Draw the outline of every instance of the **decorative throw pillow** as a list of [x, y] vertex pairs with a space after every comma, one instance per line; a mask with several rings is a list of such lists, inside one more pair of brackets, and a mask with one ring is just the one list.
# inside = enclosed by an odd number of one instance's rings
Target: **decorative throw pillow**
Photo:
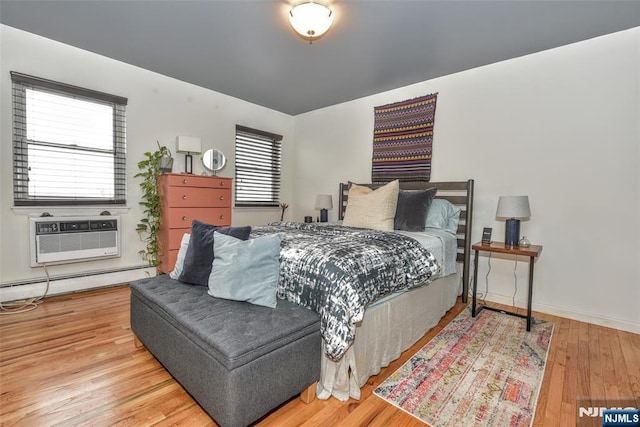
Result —
[[445, 199], [434, 199], [428, 211], [426, 223], [426, 228], [436, 228], [445, 230], [452, 234], [456, 234], [458, 226], [461, 209]]
[[172, 279], [178, 280], [182, 272], [183, 268], [184, 261], [189, 244], [190, 240], [190, 233], [185, 233], [182, 238], [180, 247], [178, 253], [176, 263], [173, 271], [169, 274]]
[[429, 208], [437, 191], [436, 187], [425, 190], [400, 190], [398, 196], [397, 207], [394, 220], [394, 229], [408, 231], [424, 231], [426, 225], [426, 221]]
[[233, 236], [242, 240], [247, 240], [251, 231], [251, 226], [239, 227], [220, 227], [202, 222], [197, 220], [193, 220], [190, 241], [184, 260], [182, 272], [178, 280], [188, 283], [207, 286], [212, 263], [214, 258], [214, 232], [220, 233]]
[[279, 267], [280, 245], [283, 233], [278, 233], [244, 241], [236, 238], [214, 232], [214, 251], [215, 255], [208, 281], [209, 289], [208, 293], [214, 297], [247, 302], [268, 307], [275, 308], [277, 303], [276, 295], [279, 277]]
[[399, 186], [399, 180], [394, 180], [385, 185], [374, 190], [368, 187], [355, 184], [351, 185], [348, 195], [348, 201], [342, 225], [347, 226], [369, 228], [386, 231], [393, 231], [394, 227], [394, 219], [398, 200]]

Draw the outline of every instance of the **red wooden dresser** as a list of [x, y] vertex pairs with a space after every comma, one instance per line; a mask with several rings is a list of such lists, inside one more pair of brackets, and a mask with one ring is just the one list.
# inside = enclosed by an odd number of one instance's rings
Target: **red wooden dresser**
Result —
[[231, 196], [232, 178], [228, 178], [169, 173], [160, 176], [160, 192], [162, 200], [162, 223], [159, 235], [161, 246], [160, 264], [159, 270], [167, 274], [173, 270], [182, 238], [184, 233], [189, 233], [193, 219], [220, 226], [231, 226], [232, 204]]

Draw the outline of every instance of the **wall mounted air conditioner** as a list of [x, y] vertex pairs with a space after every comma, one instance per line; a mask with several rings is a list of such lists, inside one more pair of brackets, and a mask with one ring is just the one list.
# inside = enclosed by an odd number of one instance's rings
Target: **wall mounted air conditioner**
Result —
[[44, 217], [30, 218], [30, 237], [31, 267], [35, 267], [45, 264], [59, 264], [115, 257], [120, 257], [120, 216], [86, 216], [84, 217]]

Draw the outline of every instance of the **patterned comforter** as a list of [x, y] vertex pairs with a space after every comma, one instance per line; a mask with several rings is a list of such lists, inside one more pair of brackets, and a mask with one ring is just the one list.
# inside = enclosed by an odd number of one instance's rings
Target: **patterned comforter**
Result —
[[368, 304], [389, 293], [426, 284], [440, 269], [435, 257], [416, 240], [396, 233], [332, 225], [324, 225], [282, 222], [252, 228], [251, 238], [279, 232], [284, 233], [280, 258], [280, 272], [278, 296], [311, 309], [318, 313], [321, 319], [321, 333], [325, 342], [325, 352], [330, 359], [337, 361], [342, 357], [354, 340], [354, 325], [363, 319], [364, 311]]

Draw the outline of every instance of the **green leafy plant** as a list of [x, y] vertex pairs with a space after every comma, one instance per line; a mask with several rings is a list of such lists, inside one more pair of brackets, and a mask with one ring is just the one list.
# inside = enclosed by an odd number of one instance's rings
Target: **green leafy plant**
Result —
[[135, 178], [141, 178], [140, 187], [142, 190], [142, 200], [138, 203], [144, 207], [144, 216], [137, 225], [136, 230], [139, 234], [141, 239], [145, 242], [145, 248], [137, 252], [147, 261], [151, 264], [149, 265], [158, 266], [160, 263], [159, 256], [161, 253], [161, 244], [159, 240], [159, 234], [162, 221], [162, 203], [158, 183], [159, 175], [163, 172], [170, 172], [173, 160], [169, 149], [165, 146], [161, 146], [158, 141], [158, 150], [144, 153], [145, 159], [137, 163], [139, 172], [134, 175]]

